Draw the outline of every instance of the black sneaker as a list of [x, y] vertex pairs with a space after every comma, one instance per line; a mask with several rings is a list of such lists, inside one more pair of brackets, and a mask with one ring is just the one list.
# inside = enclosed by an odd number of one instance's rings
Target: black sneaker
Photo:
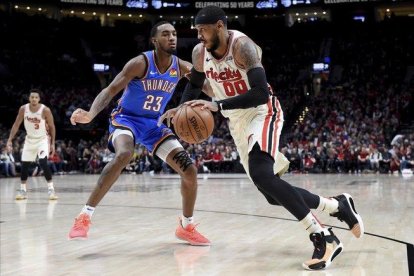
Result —
[[352, 233], [356, 238], [361, 238], [364, 233], [364, 227], [363, 222], [361, 216], [357, 212], [355, 208], [353, 199], [352, 199], [351, 195], [347, 194], [348, 193], [343, 193], [343, 194], [333, 197], [337, 200], [339, 204], [338, 208], [338, 212], [330, 214], [331, 216], [336, 217], [341, 221], [345, 221]]
[[330, 235], [325, 236], [324, 232], [320, 233], [314, 233], [310, 234], [310, 239], [313, 243], [315, 248], [312, 257], [312, 259], [305, 262], [301, 265], [306, 269], [311, 270], [320, 270], [329, 267], [333, 260], [337, 256], [342, 252], [343, 248], [342, 244], [332, 231], [330, 227], [328, 230]]

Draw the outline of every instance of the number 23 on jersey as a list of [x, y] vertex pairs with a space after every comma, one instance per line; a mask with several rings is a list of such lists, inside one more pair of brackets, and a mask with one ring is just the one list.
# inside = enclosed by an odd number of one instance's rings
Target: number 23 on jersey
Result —
[[147, 110], [151, 110], [157, 112], [160, 110], [162, 103], [163, 97], [161, 96], [154, 97], [153, 95], [148, 95], [145, 102], [144, 101], [143, 109]]

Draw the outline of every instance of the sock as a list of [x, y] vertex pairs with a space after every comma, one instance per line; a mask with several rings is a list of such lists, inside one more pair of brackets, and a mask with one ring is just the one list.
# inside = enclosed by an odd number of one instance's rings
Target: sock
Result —
[[305, 228], [310, 234], [315, 233], [320, 233], [324, 232], [325, 235], [329, 235], [329, 231], [323, 227], [317, 219], [312, 213], [313, 212], [309, 212], [307, 216], [300, 221], [304, 226]]
[[188, 217], [188, 218], [183, 215], [181, 217], [181, 222], [183, 227], [185, 228], [187, 225], [195, 223], [194, 222], [194, 218], [192, 217]]
[[20, 185], [20, 190], [25, 191], [27, 191], [26, 184], [26, 183]]
[[338, 212], [338, 206], [339, 204], [337, 200], [333, 198], [327, 198], [319, 196], [320, 198], [320, 202], [318, 207], [317, 208], [318, 211], [321, 211], [326, 212], [330, 214], [333, 213]]
[[49, 191], [50, 189], [54, 190], [54, 187], [53, 182], [48, 182], [48, 184], [47, 182], [48, 186]]
[[82, 215], [82, 213], [90, 215], [89, 216], [89, 217], [93, 217], [92, 216], [95, 210], [95, 207], [89, 206], [90, 205], [85, 205], [82, 210], [81, 213]]

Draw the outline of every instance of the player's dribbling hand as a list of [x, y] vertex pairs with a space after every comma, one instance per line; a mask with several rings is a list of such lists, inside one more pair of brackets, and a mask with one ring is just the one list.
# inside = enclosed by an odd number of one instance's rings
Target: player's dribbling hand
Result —
[[207, 109], [213, 112], [219, 111], [218, 110], [218, 106], [217, 102], [213, 101], [199, 100], [193, 100], [185, 103], [186, 105], [190, 105], [192, 107], [200, 105], [202, 110]]
[[163, 114], [159, 119], [157, 123], [157, 126], [161, 126], [162, 122], [166, 119], [167, 119], [167, 126], [170, 127], [171, 125], [171, 120], [173, 124], [175, 123], [174, 118], [175, 115], [181, 106], [178, 106], [178, 107], [170, 109]]
[[70, 120], [72, 125], [76, 125], [78, 123], [84, 124], [88, 123], [92, 121], [92, 118], [90, 114], [86, 111], [80, 108], [77, 108], [72, 114]]

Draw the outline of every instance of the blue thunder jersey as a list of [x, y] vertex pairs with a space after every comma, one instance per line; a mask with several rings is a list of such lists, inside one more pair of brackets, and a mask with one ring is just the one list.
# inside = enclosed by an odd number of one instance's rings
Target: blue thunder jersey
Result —
[[169, 68], [165, 73], [161, 73], [158, 69], [155, 60], [154, 51], [148, 51], [143, 53], [145, 55], [147, 62], [147, 72], [141, 79], [135, 78], [127, 85], [119, 102], [117, 108], [130, 115], [151, 118], [159, 118], [164, 112], [166, 106], [173, 94], [176, 86], [180, 78], [179, 63], [179, 59], [173, 55], [172, 63]]
[[154, 153], [162, 142], [173, 135], [172, 131], [165, 125], [158, 126], [157, 122], [159, 118], [164, 112], [166, 106], [173, 94], [177, 84], [180, 79], [179, 60], [176, 56], [173, 56], [172, 63], [165, 73], [161, 73], [156, 66], [155, 60], [154, 51], [143, 52], [147, 61], [147, 70], [145, 76], [140, 79], [132, 79], [125, 89], [117, 107], [112, 111], [109, 128], [110, 135], [108, 147], [113, 152], [112, 135], [116, 129], [125, 129], [130, 130], [134, 137], [135, 144], [143, 144], [149, 151]]

